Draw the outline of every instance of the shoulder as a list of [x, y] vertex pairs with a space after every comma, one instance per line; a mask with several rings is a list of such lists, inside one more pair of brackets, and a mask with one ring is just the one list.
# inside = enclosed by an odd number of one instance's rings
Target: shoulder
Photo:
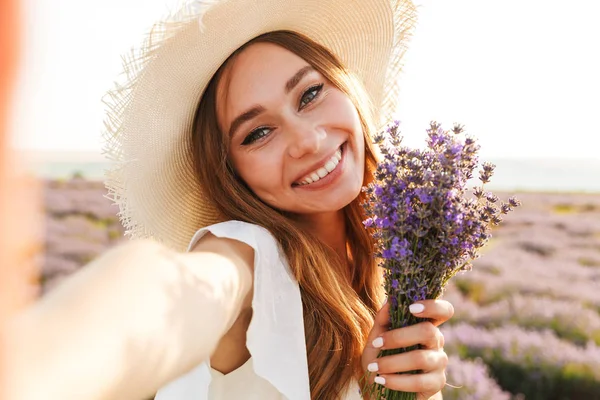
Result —
[[233, 220], [215, 224], [199, 229], [192, 238], [187, 251], [198, 251], [198, 249], [208, 250], [214, 248], [232, 250], [238, 250], [250, 254], [252, 249], [256, 253], [270, 252], [275, 251], [278, 247], [278, 243], [271, 233], [265, 228], [255, 224]]
[[239, 259], [239, 261], [243, 261], [246, 266], [252, 270], [254, 262], [254, 249], [246, 243], [229, 237], [220, 237], [215, 235], [209, 231], [196, 241], [189, 251], [193, 252], [214, 253], [230, 259]]
[[261, 228], [255, 225], [237, 221], [226, 221], [199, 229], [192, 238], [187, 251], [194, 252], [215, 253], [227, 258], [234, 258], [243, 262], [252, 270], [254, 266], [254, 247], [249, 239], [248, 240], [246, 231], [253, 229]]
[[[239, 221], [227, 221], [199, 229], [189, 243], [188, 252], [204, 253], [233, 264], [237, 267], [250, 271], [254, 278], [255, 264], [264, 260], [264, 253], [276, 251], [277, 245], [275, 240], [268, 230], [258, 225]], [[252, 292], [244, 303], [244, 308], [250, 308]]]
[[209, 233], [216, 237], [233, 239], [242, 242], [256, 250], [260, 247], [264, 247], [267, 242], [274, 243], [275, 239], [267, 229], [256, 224], [234, 220], [231, 220], [211, 225], [200, 229], [195, 233], [190, 242], [190, 249], [194, 246], [196, 242]]

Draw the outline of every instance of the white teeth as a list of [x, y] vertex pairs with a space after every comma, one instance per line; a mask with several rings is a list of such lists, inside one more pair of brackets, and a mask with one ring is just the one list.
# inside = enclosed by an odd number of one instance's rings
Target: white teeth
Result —
[[334, 170], [337, 164], [332, 161], [328, 161], [325, 165], [324, 168], [329, 172], [330, 172]]
[[342, 153], [341, 148], [339, 148], [335, 153], [330, 160], [328, 160], [324, 166], [318, 169], [314, 172], [306, 176], [298, 182], [302, 185], [306, 185], [317, 181], [326, 176], [336, 168], [340, 161], [342, 157]]

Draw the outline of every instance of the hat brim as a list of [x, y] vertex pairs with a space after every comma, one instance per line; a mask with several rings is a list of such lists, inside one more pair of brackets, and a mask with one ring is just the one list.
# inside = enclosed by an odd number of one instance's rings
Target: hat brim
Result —
[[203, 193], [194, 171], [190, 137], [194, 116], [201, 96], [214, 73], [232, 52], [251, 39], [264, 33], [280, 30], [289, 30], [304, 34], [329, 49], [361, 80], [375, 107], [380, 122], [385, 123], [396, 110], [397, 81], [406, 44], [415, 22], [415, 8], [409, 0], [234, 0], [194, 2], [185, 5], [176, 13], [154, 25], [144, 44], [125, 61], [125, 82], [109, 93], [105, 102], [108, 106], [104, 152], [113, 163], [112, 169], [105, 174], [109, 196], [120, 208], [119, 215], [128, 235], [134, 237], [151, 237], [177, 250], [184, 250], [196, 230], [221, 220], [215, 208]]

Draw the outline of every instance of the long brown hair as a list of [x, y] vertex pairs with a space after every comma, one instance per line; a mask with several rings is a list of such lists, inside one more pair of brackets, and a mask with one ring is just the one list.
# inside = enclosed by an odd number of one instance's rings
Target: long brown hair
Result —
[[301, 290], [311, 392], [312, 399], [336, 399], [345, 391], [350, 379], [362, 376], [361, 355], [382, 297], [381, 275], [374, 262], [374, 242], [363, 226], [364, 213], [361, 205], [362, 193], [344, 209], [346, 224], [347, 249], [351, 267], [347, 266], [334, 251], [296, 223], [284, 212], [272, 208], [260, 200], [235, 174], [228, 158], [229, 141], [218, 127], [216, 109], [216, 89], [226, 67], [245, 47], [258, 42], [276, 44], [296, 54], [310, 64], [335, 86], [348, 95], [358, 111], [365, 138], [365, 184], [369, 182], [376, 162], [371, 139], [372, 126], [371, 107], [367, 96], [361, 86], [336, 57], [321, 45], [302, 35], [287, 31], [278, 31], [262, 35], [250, 41], [234, 52], [215, 74], [204, 92], [197, 111], [193, 132], [195, 166], [201, 185], [225, 218], [250, 222], [267, 228], [278, 241], [287, 258], [291, 270], [298, 282]]

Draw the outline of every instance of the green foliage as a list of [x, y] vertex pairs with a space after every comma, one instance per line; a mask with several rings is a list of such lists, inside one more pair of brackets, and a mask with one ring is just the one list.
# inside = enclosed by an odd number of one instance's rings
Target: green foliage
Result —
[[563, 367], [542, 363], [532, 358], [525, 362], [519, 364], [505, 360], [497, 350], [491, 349], [483, 349], [479, 351], [470, 349], [466, 346], [462, 346], [458, 354], [463, 358], [472, 358], [481, 357], [489, 367], [491, 374], [503, 389], [515, 394], [522, 394], [528, 400], [600, 399], [600, 382], [594, 378], [594, 373], [590, 367], [582, 364], [568, 364]]
[[530, 253], [535, 254], [542, 257], [549, 257], [555, 254], [557, 248], [539, 243], [526, 241], [519, 243], [519, 247], [524, 250]]
[[579, 257], [577, 261], [579, 265], [581, 265], [587, 267], [600, 267], [600, 260], [586, 257]]
[[[562, 338], [579, 345], [583, 345], [591, 340], [600, 346], [600, 331], [587, 332], [580, 329], [578, 327], [565, 324], [557, 318], [551, 320], [548, 326], [531, 326], [539, 329], [548, 328], [552, 329], [558, 337]], [[527, 327], [526, 321], [520, 321], [520, 326]]]
[[111, 241], [117, 240], [118, 239], [122, 237], [122, 234], [118, 230], [110, 229], [108, 231], [108, 236]]
[[564, 204], [557, 204], [553, 206], [552, 210], [554, 213], [561, 214], [570, 214], [577, 213], [578, 211], [576, 207], [572, 204], [566, 204], [562, 203]]
[[488, 273], [495, 276], [499, 276], [502, 274], [502, 270], [498, 267], [494, 265], [486, 264], [480, 264], [482, 265], [477, 265], [477, 270], [480, 271]]
[[553, 206], [552, 211], [557, 214], [572, 214], [593, 212], [597, 212], [600, 207], [597, 205], [591, 203], [587, 203], [582, 205], [571, 204], [567, 203], [561, 203]]
[[453, 282], [462, 295], [474, 302], [481, 304], [481, 302], [485, 292], [485, 285], [472, 279], [455, 277]]
[[461, 277], [456, 277], [452, 279], [454, 283], [463, 296], [479, 305], [486, 305], [502, 299], [509, 296], [514, 292], [514, 288], [508, 287], [502, 288], [502, 290], [497, 290], [491, 291], [486, 286], [484, 282], [478, 281], [471, 278]]

